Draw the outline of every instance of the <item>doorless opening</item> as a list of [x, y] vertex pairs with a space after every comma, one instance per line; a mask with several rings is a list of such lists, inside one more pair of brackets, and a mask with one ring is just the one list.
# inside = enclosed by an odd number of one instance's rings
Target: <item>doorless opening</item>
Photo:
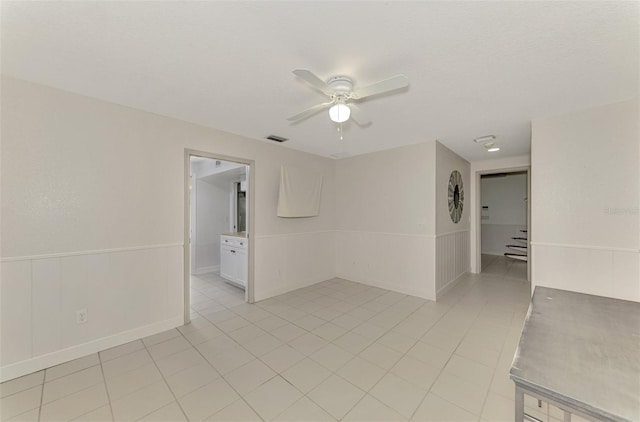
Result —
[[530, 280], [531, 258], [529, 247], [531, 228], [530, 211], [531, 210], [529, 168], [520, 168], [518, 169], [492, 170], [477, 173], [477, 213], [476, 217], [477, 225], [476, 233], [477, 239], [477, 264], [478, 272], [494, 274], [524, 281]]
[[184, 316], [185, 325], [193, 316], [204, 316], [209, 313], [244, 302], [253, 303], [253, 243], [250, 238], [254, 228], [254, 192], [253, 161], [245, 159], [186, 149], [184, 157], [185, 174], [184, 225]]

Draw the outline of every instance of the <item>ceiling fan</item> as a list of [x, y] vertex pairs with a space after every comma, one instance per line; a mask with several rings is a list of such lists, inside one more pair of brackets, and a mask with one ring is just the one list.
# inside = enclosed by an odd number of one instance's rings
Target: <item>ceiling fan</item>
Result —
[[308, 69], [297, 69], [292, 72], [313, 87], [329, 97], [330, 101], [312, 107], [287, 119], [291, 121], [300, 121], [328, 108], [331, 120], [337, 123], [345, 122], [350, 118], [360, 125], [371, 123], [361, 110], [353, 101], [358, 101], [365, 98], [407, 87], [409, 82], [406, 76], [400, 74], [368, 86], [362, 88], [354, 89], [354, 84], [351, 78], [344, 76], [336, 76], [329, 78], [326, 83]]

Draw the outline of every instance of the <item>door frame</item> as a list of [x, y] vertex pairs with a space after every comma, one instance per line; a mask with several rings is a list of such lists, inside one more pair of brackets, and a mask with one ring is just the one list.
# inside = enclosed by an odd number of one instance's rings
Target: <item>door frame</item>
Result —
[[481, 176], [500, 173], [507, 173], [527, 172], [527, 228], [528, 232], [527, 249], [527, 280], [531, 283], [532, 275], [532, 256], [531, 251], [532, 231], [531, 210], [532, 206], [531, 189], [531, 165], [522, 166], [499, 168], [494, 168], [476, 171], [474, 174], [475, 194], [474, 202], [475, 210], [474, 214], [475, 220], [475, 238], [471, 238], [475, 243], [475, 256], [471, 256], [471, 260], [475, 260], [475, 266], [471, 266], [476, 269], [477, 274], [482, 272], [481, 247], [481, 237], [482, 233], [481, 224], [481, 212], [482, 208], [481, 201], [482, 196], [481, 187]]
[[[189, 184], [190, 206], [195, 203], [195, 198], [197, 198], [197, 184], [189, 170]], [[194, 213], [194, 206], [190, 211], [189, 219], [190, 217], [189, 238], [189, 242], [187, 247], [191, 248], [191, 243], [197, 243], [197, 230], [194, 232], [191, 231], [191, 219]], [[191, 260], [193, 261], [185, 263], [188, 265], [191, 272], [195, 272], [195, 260]]]
[[254, 271], [255, 243], [251, 237], [255, 231], [255, 161], [243, 158], [230, 156], [204, 151], [185, 148], [184, 153], [184, 230], [183, 263], [184, 303], [184, 324], [190, 323], [190, 284], [191, 268], [190, 233], [191, 220], [190, 181], [190, 157], [195, 156], [215, 160], [230, 161], [248, 166], [247, 173], [248, 186], [247, 189], [248, 209], [249, 217], [247, 223], [247, 238], [249, 239], [248, 258], [249, 265], [247, 285], [245, 291], [245, 302], [254, 303]]

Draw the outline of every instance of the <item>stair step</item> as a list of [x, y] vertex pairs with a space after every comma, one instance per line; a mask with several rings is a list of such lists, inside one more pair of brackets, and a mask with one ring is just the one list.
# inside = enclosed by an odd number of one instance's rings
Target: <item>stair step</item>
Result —
[[505, 253], [504, 256], [514, 259], [523, 261], [527, 261], [527, 255], [511, 253]]
[[528, 249], [526, 245], [506, 245], [507, 248], [514, 248], [527, 250]]

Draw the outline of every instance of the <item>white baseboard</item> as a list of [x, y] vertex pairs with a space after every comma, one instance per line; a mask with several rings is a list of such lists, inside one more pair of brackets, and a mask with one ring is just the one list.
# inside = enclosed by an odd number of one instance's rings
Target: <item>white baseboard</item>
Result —
[[169, 319], [151, 324], [85, 343], [65, 349], [43, 355], [4, 366], [0, 368], [0, 382], [3, 382], [88, 355], [141, 338], [155, 334], [183, 325], [184, 321], [184, 316], [180, 315]]
[[255, 298], [255, 302], [257, 302], [268, 299], [275, 296], [281, 295], [286, 293], [313, 285], [321, 282], [333, 279], [335, 277], [330, 277], [328, 278], [323, 278], [315, 280], [310, 280], [303, 283], [297, 284], [295, 286], [291, 286], [275, 289], [268, 290], [263, 292], [257, 297]]
[[356, 277], [352, 277], [348, 275], [338, 273], [336, 277], [366, 285], [380, 288], [404, 294], [421, 298], [428, 300], [435, 301], [435, 297], [433, 297], [430, 293], [423, 290], [407, 288], [393, 284], [381, 282], [371, 279], [360, 279]]
[[209, 273], [214, 272], [218, 272], [220, 268], [220, 265], [214, 265], [216, 266], [212, 266], [197, 268], [196, 269], [193, 274], [196, 275], [200, 275]]
[[463, 276], [468, 272], [470, 272], [470, 269], [466, 269], [468, 270], [461, 274], [453, 280], [452, 280], [436, 292], [436, 301], [440, 298], [450, 290], [458, 283], [462, 276]]

